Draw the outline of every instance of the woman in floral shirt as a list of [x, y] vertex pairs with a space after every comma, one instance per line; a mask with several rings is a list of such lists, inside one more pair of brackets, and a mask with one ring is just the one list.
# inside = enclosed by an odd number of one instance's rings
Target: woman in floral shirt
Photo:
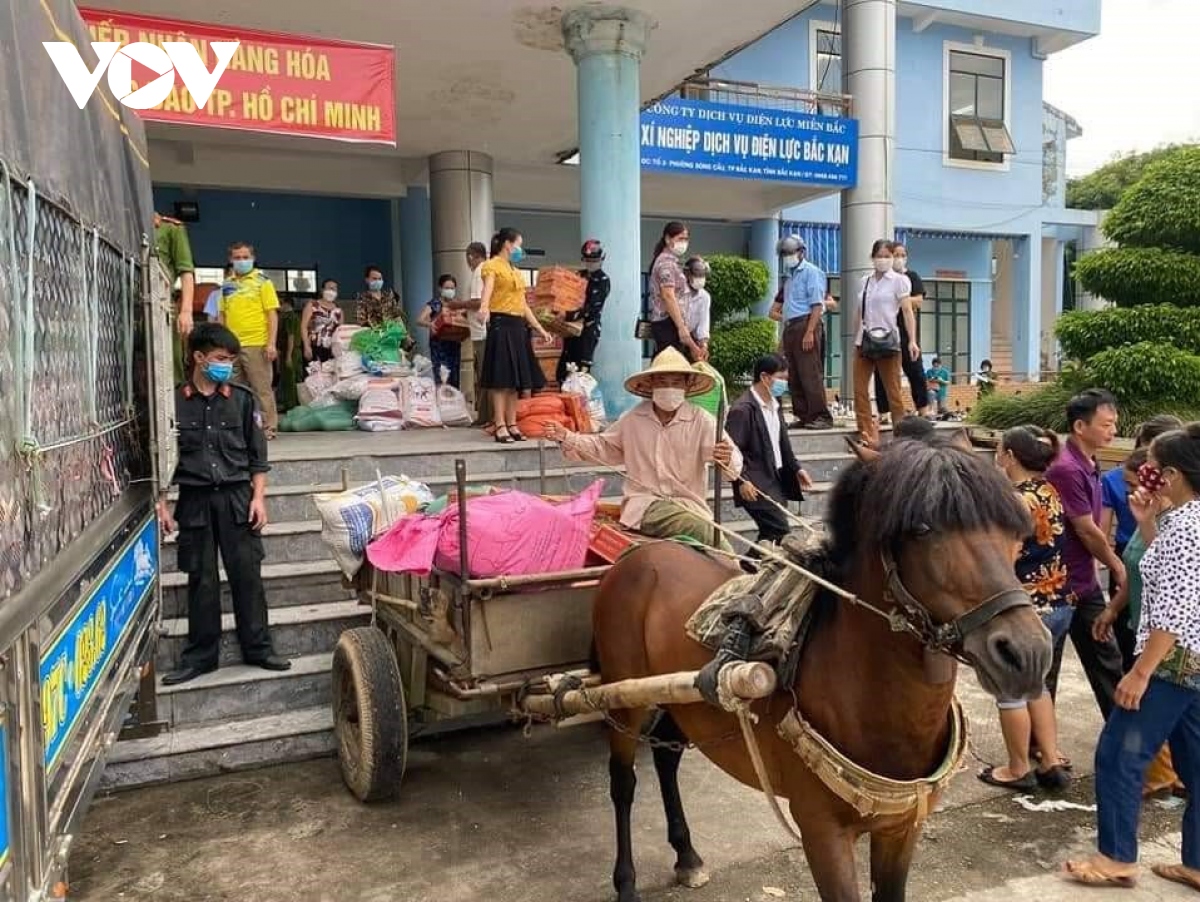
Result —
[[[1055, 642], [1063, 638], [1070, 628], [1073, 611], [1067, 589], [1068, 573], [1062, 556], [1065, 522], [1061, 501], [1055, 488], [1044, 479], [1044, 472], [1058, 455], [1059, 443], [1056, 434], [1035, 426], [1022, 426], [1005, 432], [995, 459], [1029, 508], [1034, 529], [1024, 542], [1016, 562], [1016, 571]], [[1047, 691], [1035, 700], [999, 700], [1000, 720], [1009, 760], [1006, 766], [988, 767], [978, 775], [984, 783], [1025, 792], [1039, 788], [1064, 789], [1070, 779], [1059, 754], [1047, 755], [1035, 770], [1029, 756], [1031, 734], [1039, 749], [1058, 750], [1057, 727], [1053, 700]]]

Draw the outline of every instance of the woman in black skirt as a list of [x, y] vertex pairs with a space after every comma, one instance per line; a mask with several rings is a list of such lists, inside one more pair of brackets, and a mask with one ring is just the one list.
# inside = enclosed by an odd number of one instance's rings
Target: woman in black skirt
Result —
[[492, 393], [494, 436], [499, 444], [525, 440], [516, 427], [519, 393], [537, 391], [545, 386], [545, 378], [538, 365], [532, 346], [531, 330], [537, 331], [547, 342], [550, 337], [533, 314], [526, 301], [526, 286], [518, 265], [524, 256], [521, 234], [512, 228], [503, 228], [491, 239], [491, 258], [482, 265], [483, 292], [479, 314], [488, 327], [481, 377], [482, 387]]

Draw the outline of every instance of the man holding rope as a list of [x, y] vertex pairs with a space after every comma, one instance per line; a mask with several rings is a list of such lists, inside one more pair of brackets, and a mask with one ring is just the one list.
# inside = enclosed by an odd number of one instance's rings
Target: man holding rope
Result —
[[685, 400], [708, 392], [714, 387], [713, 377], [693, 369], [681, 353], [670, 347], [658, 355], [647, 369], [631, 377], [625, 382], [626, 391], [645, 399], [600, 435], [580, 435], [552, 422], [546, 426], [546, 438], [561, 443], [566, 458], [626, 468], [620, 523], [625, 527], [656, 538], [689, 538], [704, 545], [732, 551], [730, 544], [718, 532], [706, 503], [708, 463], [715, 462], [731, 480], [741, 476], [743, 458], [726, 433], [718, 440], [716, 420], [708, 413]]

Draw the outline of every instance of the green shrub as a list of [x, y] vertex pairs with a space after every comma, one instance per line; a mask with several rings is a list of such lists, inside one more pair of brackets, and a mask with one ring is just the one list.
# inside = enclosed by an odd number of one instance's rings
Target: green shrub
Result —
[[1028, 390], [1015, 395], [993, 395], [979, 399], [972, 408], [968, 418], [970, 422], [992, 429], [1003, 430], [1022, 425], [1035, 425], [1061, 433], [1066, 431], [1066, 407], [1075, 390], [1057, 381], [1045, 384], [1031, 384]]
[[777, 346], [776, 323], [760, 317], [747, 320], [730, 322], [714, 330], [710, 341], [710, 364], [724, 377], [731, 396], [742, 386], [748, 384], [755, 363], [759, 357], [773, 352]]
[[1139, 181], [1126, 191], [1104, 221], [1103, 230], [1108, 237], [1123, 247], [1174, 248], [1200, 254], [1200, 147], [1191, 147], [1180, 151], [1147, 167]]
[[1159, 403], [1200, 403], [1200, 357], [1167, 345], [1148, 342], [1141, 342], [1105, 350], [1089, 358], [1084, 366], [1088, 379], [1095, 385], [1107, 388], [1124, 404]]
[[1187, 307], [1200, 306], [1200, 257], [1178, 251], [1155, 248], [1120, 247], [1100, 249], [1084, 255], [1076, 265], [1076, 274], [1086, 291], [1114, 302], [1121, 307], [1166, 304]]
[[1188, 146], [1170, 145], [1147, 152], [1128, 154], [1116, 159], [1083, 177], [1068, 180], [1065, 204], [1072, 209], [1110, 210], [1117, 205], [1125, 191], [1140, 179], [1148, 166], [1161, 160], [1171, 158]]
[[1200, 354], [1200, 308], [1179, 308], [1168, 305], [1155, 305], [1130, 308], [1109, 308], [1098, 311], [1072, 311], [1062, 314], [1055, 327], [1056, 335], [1067, 359], [1081, 361], [1110, 348], [1143, 342], [1152, 342], [1171, 345], [1194, 354]]
[[761, 261], [729, 255], [714, 255], [706, 259], [711, 268], [706, 287], [712, 298], [711, 320], [714, 326], [732, 318], [745, 318], [753, 307], [761, 301], [769, 288], [769, 271], [767, 265]]

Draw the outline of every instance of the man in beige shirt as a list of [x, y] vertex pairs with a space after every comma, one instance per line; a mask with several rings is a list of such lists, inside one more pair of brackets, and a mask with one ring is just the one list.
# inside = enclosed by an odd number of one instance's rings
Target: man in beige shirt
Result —
[[706, 502], [708, 464], [716, 462], [731, 480], [740, 477], [743, 457], [726, 434], [718, 441], [716, 421], [709, 413], [687, 402], [687, 397], [707, 393], [714, 385], [713, 377], [693, 369], [680, 352], [670, 347], [657, 356], [648, 369], [629, 378], [624, 386], [631, 394], [647, 399], [624, 415], [606, 431], [597, 435], [580, 435], [555, 424], [547, 425], [547, 437], [562, 444], [564, 455], [571, 459], [627, 468], [620, 520], [625, 527], [660, 538], [688, 537], [709, 546], [717, 544], [729, 551], [731, 546], [717, 534]]

